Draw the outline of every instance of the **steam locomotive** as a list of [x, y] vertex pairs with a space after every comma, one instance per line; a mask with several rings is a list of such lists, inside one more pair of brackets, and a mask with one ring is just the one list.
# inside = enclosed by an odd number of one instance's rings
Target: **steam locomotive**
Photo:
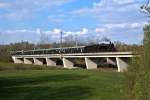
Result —
[[83, 52], [86, 53], [100, 52], [115, 52], [116, 50], [116, 49], [113, 43], [111, 42], [109, 43], [102, 43], [93, 45], [85, 46]]
[[89, 53], [104, 52], [113, 52], [117, 51], [113, 43], [111, 42], [107, 43], [109, 42], [105, 43], [101, 43], [92, 45], [85, 46], [71, 47], [58, 48], [46, 49], [33, 50], [19, 51], [12, 51], [11, 54], [14, 55], [35, 55], [50, 54], [60, 54], [75, 53]]

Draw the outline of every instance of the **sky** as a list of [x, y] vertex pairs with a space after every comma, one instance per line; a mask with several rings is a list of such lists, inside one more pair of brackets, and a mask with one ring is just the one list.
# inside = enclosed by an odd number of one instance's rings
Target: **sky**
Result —
[[28, 41], [34, 43], [38, 43], [42, 40], [50, 42], [59, 42], [60, 35], [60, 31], [64, 32], [63, 33], [63, 39], [71, 36], [78, 38], [78, 40], [87, 42], [88, 41], [98, 41], [105, 36], [113, 41], [119, 41], [131, 44], [138, 44], [142, 42], [143, 36], [143, 27], [148, 24], [148, 20], [147, 15], [141, 12], [140, 8], [145, 2], [145, 0], [0, 0], [0, 44], [6, 44], [13, 43], [21, 41]]

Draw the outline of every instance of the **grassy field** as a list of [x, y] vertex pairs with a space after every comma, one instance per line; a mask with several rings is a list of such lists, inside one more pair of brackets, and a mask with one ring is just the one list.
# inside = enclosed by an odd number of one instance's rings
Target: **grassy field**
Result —
[[22, 71], [27, 70], [48, 70], [51, 69], [49, 70], [56, 69], [63, 69], [60, 67], [55, 67], [43, 65], [43, 66], [36, 65], [32, 65], [18, 64], [8, 63], [0, 62], [0, 71], [14, 71], [18, 70], [16, 71], [24, 70]]
[[59, 69], [50, 69], [48, 70], [30, 70], [4, 71], [0, 71], [0, 100], [121, 100], [122, 96], [121, 98], [120, 88], [123, 77], [123, 75], [119, 73], [111, 72], [101, 72], [97, 70], [93, 70], [75, 69], [71, 70]]

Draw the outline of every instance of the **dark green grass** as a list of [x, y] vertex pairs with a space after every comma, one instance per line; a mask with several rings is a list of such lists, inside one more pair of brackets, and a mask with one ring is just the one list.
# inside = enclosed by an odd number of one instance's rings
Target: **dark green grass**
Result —
[[[51, 67], [47, 68], [46, 66], [38, 66], [28, 65], [14, 64], [0, 63], [0, 69], [1, 67], [0, 76], [0, 100], [121, 100], [121, 96], [120, 89], [123, 77], [124, 76], [120, 73], [110, 72], [101, 72], [97, 70], [93, 70], [75, 69], [72, 70], [62, 69]], [[39, 70], [34, 70], [34, 69], [38, 69]]]
[[8, 63], [0, 62], [0, 71], [13, 71], [26, 70], [42, 70], [55, 69], [61, 69], [61, 67], [55, 67], [43, 65], [43, 66], [36, 65], [32, 65], [18, 64]]

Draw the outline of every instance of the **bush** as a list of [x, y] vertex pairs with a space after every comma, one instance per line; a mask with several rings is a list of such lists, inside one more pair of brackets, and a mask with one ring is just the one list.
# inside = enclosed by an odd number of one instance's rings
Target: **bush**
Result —
[[124, 83], [123, 94], [125, 94], [125, 100], [150, 100], [150, 25], [149, 25], [145, 27], [144, 32], [144, 42], [143, 42], [144, 44], [143, 49], [136, 51], [136, 54], [137, 52], [139, 56], [132, 59], [132, 61], [129, 67], [128, 66], [128, 70], [125, 74], [126, 77]]

